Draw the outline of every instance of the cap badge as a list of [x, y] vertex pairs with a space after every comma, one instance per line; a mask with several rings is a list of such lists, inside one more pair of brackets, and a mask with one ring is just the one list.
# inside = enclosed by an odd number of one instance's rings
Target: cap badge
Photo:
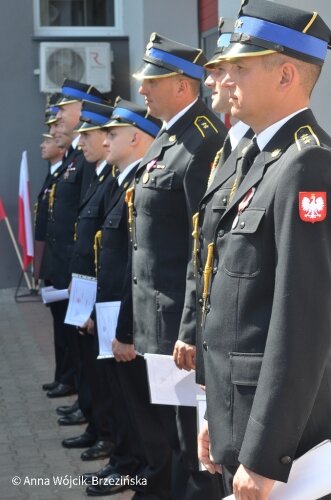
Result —
[[241, 28], [243, 25], [243, 21], [242, 21], [239, 19], [237, 19], [234, 26], [236, 28]]

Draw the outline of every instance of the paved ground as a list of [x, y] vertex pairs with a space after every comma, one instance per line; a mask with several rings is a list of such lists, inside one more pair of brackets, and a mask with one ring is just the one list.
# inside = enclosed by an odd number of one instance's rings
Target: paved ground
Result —
[[[67, 450], [61, 446], [61, 439], [81, 434], [86, 426], [59, 427], [55, 410], [59, 404], [71, 404], [75, 398], [48, 399], [41, 389], [42, 383], [51, 381], [53, 377], [53, 361], [51, 319], [49, 310], [39, 302], [14, 302], [14, 290], [0, 290], [0, 461], [0, 499], [31, 500], [73, 500], [86, 498], [85, 487], [78, 484], [80, 473], [97, 470], [104, 465], [105, 461], [82, 462], [79, 457], [82, 450]], [[114, 500], [129, 500], [132, 495], [130, 491], [110, 497]]]

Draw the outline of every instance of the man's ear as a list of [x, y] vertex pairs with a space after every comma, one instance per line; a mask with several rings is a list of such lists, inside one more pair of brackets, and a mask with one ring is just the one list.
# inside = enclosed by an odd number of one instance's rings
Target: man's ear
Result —
[[187, 79], [183, 78], [179, 78], [177, 82], [177, 90], [178, 94], [186, 93], [189, 86], [189, 83]]
[[130, 141], [132, 145], [136, 145], [139, 141], [139, 135], [137, 131], [134, 131], [131, 138], [131, 141]]
[[279, 82], [281, 87], [285, 89], [287, 87], [291, 86], [297, 74], [297, 70], [295, 66], [295, 65], [290, 62], [285, 62], [280, 68], [281, 71], [280, 80]]

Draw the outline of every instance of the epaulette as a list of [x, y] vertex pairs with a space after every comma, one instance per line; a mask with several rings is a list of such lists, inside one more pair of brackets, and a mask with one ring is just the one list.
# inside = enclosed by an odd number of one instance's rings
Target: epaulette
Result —
[[203, 137], [205, 137], [208, 132], [212, 129], [217, 135], [218, 131], [218, 130], [209, 118], [203, 115], [202, 115], [195, 117], [194, 124], [195, 126]]
[[294, 138], [299, 151], [304, 147], [308, 145], [312, 146], [310, 145], [320, 146], [320, 142], [318, 138], [310, 125], [304, 125], [297, 130], [294, 135]]

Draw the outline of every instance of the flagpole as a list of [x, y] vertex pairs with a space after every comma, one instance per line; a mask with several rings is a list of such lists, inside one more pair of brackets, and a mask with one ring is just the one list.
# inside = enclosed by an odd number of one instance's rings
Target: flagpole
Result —
[[16, 242], [11, 226], [7, 216], [5, 216], [4, 219], [11, 239], [21, 268], [24, 275], [25, 281], [30, 291], [31, 289], [31, 284], [28, 276], [24, 268], [22, 259]]

